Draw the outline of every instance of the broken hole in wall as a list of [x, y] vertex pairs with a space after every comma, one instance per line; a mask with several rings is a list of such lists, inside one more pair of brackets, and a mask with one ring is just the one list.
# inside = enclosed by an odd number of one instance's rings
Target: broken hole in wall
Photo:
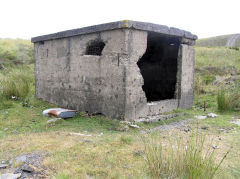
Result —
[[148, 32], [147, 43], [147, 47], [146, 51], [142, 57], [141, 57], [137, 63], [144, 80], [144, 84], [142, 87], [145, 94], [148, 102], [154, 101], [158, 101], [166, 99], [175, 99], [176, 84], [177, 80], [178, 52], [180, 44], [180, 40], [178, 37], [170, 36], [166, 36], [153, 32]]
[[86, 55], [92, 55], [101, 56], [102, 54], [102, 50], [104, 49], [105, 45], [105, 43], [101, 40], [94, 40], [96, 41], [91, 41], [88, 45], [86, 49]]

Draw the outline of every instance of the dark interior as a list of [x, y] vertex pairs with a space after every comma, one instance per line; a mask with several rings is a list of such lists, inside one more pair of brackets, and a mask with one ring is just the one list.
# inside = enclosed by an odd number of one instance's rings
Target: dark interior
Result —
[[147, 101], [149, 102], [153, 101], [157, 101], [167, 99], [175, 99], [175, 90], [177, 79], [177, 64], [178, 52], [180, 41], [178, 37], [165, 36], [158, 33], [150, 32], [149, 31], [147, 41], [147, 48], [145, 53], [140, 59], [137, 63], [139, 67], [144, 80], [144, 84], [142, 87], [146, 95]]
[[99, 40], [94, 40], [96, 41], [91, 41], [88, 45], [86, 51], [86, 55], [95, 55], [100, 56], [102, 55], [102, 51], [105, 45], [105, 43], [103, 41]]

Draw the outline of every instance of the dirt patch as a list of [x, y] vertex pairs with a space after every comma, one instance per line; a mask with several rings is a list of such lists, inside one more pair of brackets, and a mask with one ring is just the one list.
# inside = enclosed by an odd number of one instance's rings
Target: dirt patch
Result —
[[146, 133], [158, 131], [165, 131], [180, 127], [182, 127], [194, 119], [185, 119], [187, 120], [183, 120], [178, 122], [174, 122], [169, 124], [157, 126], [157, 127], [146, 130], [141, 131], [141, 133]]

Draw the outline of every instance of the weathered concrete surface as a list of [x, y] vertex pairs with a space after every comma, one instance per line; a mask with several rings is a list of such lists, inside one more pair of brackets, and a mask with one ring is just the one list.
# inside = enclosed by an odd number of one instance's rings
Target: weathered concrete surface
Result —
[[192, 107], [194, 95], [194, 73], [195, 57], [195, 53], [193, 47], [191, 46], [186, 45], [182, 44], [181, 46], [180, 44], [179, 54], [178, 61], [179, 59], [178, 75], [180, 82], [178, 83], [180, 83], [178, 87], [179, 88], [178, 95], [179, 102], [178, 107], [185, 109], [190, 108]]
[[[189, 108], [192, 106], [193, 98], [194, 50], [191, 45], [194, 45], [194, 38], [190, 39], [191, 33], [174, 28], [150, 24], [127, 21], [127, 25], [132, 28], [117, 28], [118, 23], [107, 26], [108, 31], [100, 31], [102, 27], [97, 26], [89, 31], [94, 33], [87, 33], [85, 29], [75, 32], [71, 31], [57, 35], [44, 36], [31, 39], [34, 41], [35, 67], [36, 91], [36, 97], [58, 105], [61, 107], [75, 109], [79, 111], [86, 111], [90, 113], [101, 113], [109, 117], [125, 120], [132, 120], [159, 115], [177, 108]], [[177, 81], [174, 98], [148, 103], [142, 87], [144, 84], [144, 80], [137, 63], [146, 51], [147, 47], [148, 31], [171, 34], [181, 36], [178, 60]], [[100, 40], [105, 43], [101, 56], [91, 55], [85, 55], [87, 47], [90, 41]], [[110, 30], [112, 26], [114, 30]]]
[[124, 119], [129, 120], [135, 119], [143, 115], [145, 116], [148, 112], [147, 104], [147, 100], [144, 91], [142, 90], [142, 86], [144, 82], [143, 78], [137, 65], [139, 58], [143, 55], [146, 50], [147, 46], [147, 32], [143, 31], [129, 30], [127, 32], [129, 44], [128, 42], [128, 58], [129, 60], [126, 66], [125, 65], [126, 71], [126, 84], [125, 93], [126, 97], [125, 106], [125, 114]]
[[[44, 42], [44, 44], [39, 43], [35, 43], [35, 56], [36, 62], [35, 66], [36, 86], [36, 97], [57, 104], [62, 107], [74, 109], [81, 111], [87, 111], [91, 113], [99, 112], [105, 114], [110, 117], [122, 117], [124, 114], [124, 105], [125, 98], [124, 89], [125, 67], [123, 62], [128, 60], [119, 54], [126, 54], [125, 30], [116, 30], [108, 32], [104, 32], [97, 34], [90, 34], [77, 37], [58, 39]], [[101, 56], [84, 55], [88, 41], [100, 38], [105, 42], [107, 42]]]

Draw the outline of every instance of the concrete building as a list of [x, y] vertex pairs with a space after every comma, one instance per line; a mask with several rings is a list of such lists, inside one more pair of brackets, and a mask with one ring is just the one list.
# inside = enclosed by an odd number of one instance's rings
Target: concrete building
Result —
[[35, 63], [36, 97], [65, 108], [75, 109], [79, 111], [86, 111], [91, 114], [94, 113], [101, 113], [109, 117], [124, 120], [133, 120], [151, 117], [178, 108], [190, 108], [193, 102], [194, 66], [195, 56], [193, 46], [197, 37], [189, 32], [175, 28], [170, 28], [166, 26], [126, 20], [116, 22], [98, 25], [55, 33], [32, 38], [34, 45]]

